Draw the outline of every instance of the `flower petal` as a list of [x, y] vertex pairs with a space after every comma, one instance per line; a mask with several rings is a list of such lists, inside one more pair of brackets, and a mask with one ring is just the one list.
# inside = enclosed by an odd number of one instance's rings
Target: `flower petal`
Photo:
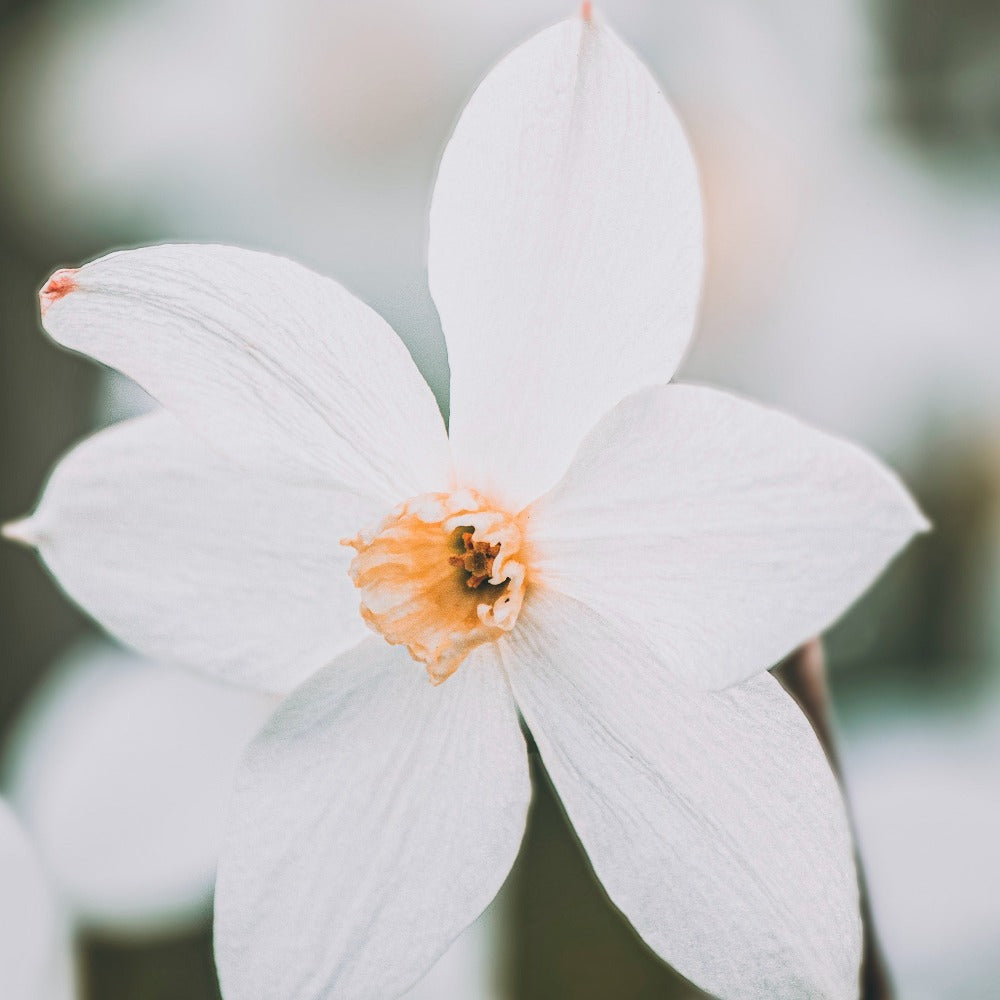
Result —
[[26, 521], [5, 527], [6, 534], [35, 545], [65, 592], [115, 636], [156, 659], [202, 668], [233, 681], [277, 693], [287, 691], [369, 634], [358, 612], [357, 593], [348, 576], [350, 553], [339, 539], [385, 513], [366, 498], [321, 486], [286, 484], [240, 471], [196, 439], [169, 414], [159, 412], [119, 424], [90, 438], [70, 452], [54, 470], [36, 514]]
[[13, 813], [4, 802], [0, 801], [0, 945], [0, 995], [6, 1000], [39, 1000], [46, 985], [56, 950], [56, 920], [52, 900], [37, 857]]
[[513, 52], [489, 74], [470, 101], [443, 156], [430, 212], [429, 282], [447, 340], [452, 377], [450, 430], [459, 480], [517, 509], [550, 488], [567, 466], [582, 436], [614, 403], [641, 386], [670, 380], [692, 333], [703, 264], [700, 192], [693, 159], [681, 126], [645, 66], [605, 25], [575, 17], [544, 31]]
[[216, 956], [226, 1000], [396, 997], [422, 976], [494, 897], [513, 863], [523, 833], [530, 792], [526, 754], [514, 705], [500, 671], [474, 654], [452, 678], [436, 688], [404, 651], [374, 638], [331, 665], [288, 698], [248, 752], [234, 792], [228, 840], [221, 857], [216, 894]]
[[518, 703], [570, 819], [606, 891], [653, 950], [699, 986], [724, 1000], [855, 1000], [861, 951], [859, 904], [850, 833], [837, 785], [817, 740], [802, 712], [771, 676], [763, 675], [724, 692], [708, 692], [676, 683], [635, 635], [613, 626], [571, 598], [541, 590], [526, 608], [515, 632], [499, 647]]
[[612, 620], [625, 620], [641, 631], [672, 671], [699, 685], [722, 688], [763, 670], [837, 620], [913, 535], [928, 525], [898, 478], [862, 449], [809, 427], [784, 414], [712, 389], [677, 384], [640, 391], [621, 403], [586, 439], [565, 478], [532, 508], [531, 539], [536, 551], [535, 570], [550, 586], [580, 600]]
[[347, 488], [379, 497], [388, 503], [449, 485], [450, 462], [444, 426], [435, 401], [400, 340], [382, 318], [336, 283], [283, 258], [225, 246], [164, 245], [114, 253], [72, 271], [56, 272], [41, 293], [44, 327], [56, 341], [124, 372], [239, 464], [294, 469], [315, 478], [317, 472]]

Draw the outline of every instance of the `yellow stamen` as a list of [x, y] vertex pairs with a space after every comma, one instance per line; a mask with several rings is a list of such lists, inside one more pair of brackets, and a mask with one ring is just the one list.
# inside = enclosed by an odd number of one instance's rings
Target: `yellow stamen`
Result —
[[449, 494], [426, 494], [402, 503], [374, 530], [343, 541], [357, 551], [349, 569], [352, 579], [362, 594], [361, 613], [367, 623], [391, 644], [404, 644], [414, 659], [425, 664], [431, 681], [438, 684], [450, 676], [476, 646], [495, 640], [514, 627], [523, 601], [526, 581], [521, 527], [517, 519], [497, 509], [475, 491], [464, 490]]

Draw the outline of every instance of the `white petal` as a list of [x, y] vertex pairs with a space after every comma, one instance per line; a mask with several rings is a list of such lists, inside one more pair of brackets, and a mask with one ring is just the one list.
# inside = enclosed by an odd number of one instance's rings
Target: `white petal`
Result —
[[269, 692], [286, 692], [369, 634], [360, 617], [356, 591], [347, 574], [351, 553], [339, 541], [384, 514], [366, 498], [321, 486], [288, 484], [239, 471], [204, 445], [164, 411], [129, 421], [97, 434], [70, 452], [54, 470], [35, 516], [7, 528], [6, 533], [35, 545], [63, 589], [115, 636], [153, 658], [194, 666]]
[[443, 423], [435, 401], [400, 340], [381, 317], [334, 282], [280, 257], [224, 246], [168, 245], [114, 253], [72, 271], [57, 272], [41, 293], [44, 327], [57, 342], [91, 356], [129, 375], [200, 434], [242, 465], [293, 468], [313, 477], [319, 474], [355, 491], [370, 493], [392, 504], [412, 495], [448, 486], [450, 462]]
[[282, 706], [248, 753], [234, 793], [230, 833], [220, 864], [216, 898], [216, 956], [226, 1000], [353, 998], [396, 997], [417, 981], [495, 895], [513, 863], [523, 833], [530, 792], [526, 754], [513, 702], [500, 671], [474, 653], [452, 678], [435, 688], [404, 650], [373, 638], [300, 688]]
[[573, 18], [539, 34], [508, 56], [489, 74], [470, 101], [443, 156], [430, 213], [429, 281], [447, 341], [452, 376], [450, 430], [459, 480], [518, 509], [550, 487], [567, 466], [582, 436], [614, 403], [641, 386], [670, 380], [692, 333], [703, 263], [700, 193], [693, 159], [681, 126], [644, 65], [605, 25]]
[[4, 769], [10, 797], [29, 830], [51, 880], [78, 922], [116, 936], [158, 933], [203, 923], [209, 911], [227, 800], [240, 756], [274, 708], [274, 699], [232, 687], [194, 673], [149, 662], [104, 641], [92, 640], [73, 646], [31, 698], [5, 754]]
[[834, 622], [871, 583], [895, 554], [927, 523], [895, 475], [857, 446], [813, 429], [784, 414], [711, 389], [674, 384], [642, 391], [619, 404], [586, 439], [563, 481], [532, 508], [531, 532], [537, 555], [536, 572], [551, 586], [584, 602], [608, 618], [630, 622], [648, 638], [659, 657], [677, 674], [703, 686], [722, 687], [762, 671]]
[[49, 975], [49, 965], [54, 960], [55, 944], [55, 916], [52, 902], [38, 859], [23, 830], [6, 803], [0, 800], [0, 995], [6, 1000], [40, 1000]]
[[571, 598], [539, 591], [501, 651], [519, 705], [571, 821], [606, 891], [649, 945], [681, 973], [722, 1000], [855, 1000], [861, 949], [861, 930], [851, 838], [837, 785], [816, 738], [802, 712], [771, 676], [763, 675], [724, 692], [707, 692], [677, 684], [635, 636], [614, 627]]

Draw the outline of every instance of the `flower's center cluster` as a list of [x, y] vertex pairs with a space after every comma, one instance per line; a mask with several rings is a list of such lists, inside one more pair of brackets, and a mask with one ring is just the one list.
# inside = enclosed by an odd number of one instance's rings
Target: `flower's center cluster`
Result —
[[500, 545], [484, 541], [475, 541], [475, 531], [459, 527], [460, 541], [463, 550], [462, 554], [451, 556], [449, 560], [450, 565], [463, 567], [467, 574], [466, 584], [469, 588], [476, 589], [492, 576], [494, 563], [500, 552]]
[[425, 664], [431, 680], [437, 684], [449, 677], [476, 646], [495, 640], [514, 627], [524, 599], [526, 579], [522, 533], [518, 519], [498, 510], [473, 490], [421, 495], [399, 505], [376, 529], [343, 542], [357, 550], [349, 571], [361, 594], [361, 613], [367, 623], [391, 644], [404, 644], [415, 659]]

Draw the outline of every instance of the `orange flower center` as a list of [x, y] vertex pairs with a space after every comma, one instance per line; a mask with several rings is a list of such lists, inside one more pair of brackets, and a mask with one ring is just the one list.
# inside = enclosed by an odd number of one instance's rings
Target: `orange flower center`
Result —
[[343, 541], [357, 551], [348, 572], [361, 593], [361, 613], [366, 622], [391, 644], [404, 644], [415, 660], [424, 663], [433, 684], [446, 680], [476, 646], [495, 640], [514, 627], [524, 599], [526, 580], [522, 531], [518, 519], [498, 510], [475, 491], [464, 490], [453, 493], [424, 494], [398, 505], [377, 528]]

